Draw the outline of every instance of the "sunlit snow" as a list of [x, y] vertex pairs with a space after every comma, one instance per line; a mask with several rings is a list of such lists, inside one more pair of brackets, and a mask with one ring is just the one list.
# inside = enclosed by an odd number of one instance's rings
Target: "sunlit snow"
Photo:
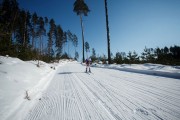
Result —
[[119, 65], [109, 65], [93, 64], [91, 68], [92, 73], [85, 73], [85, 66], [79, 62], [64, 60], [59, 61], [59, 63], [54, 63], [48, 64], [41, 61], [40, 67], [37, 67], [37, 61], [23, 61], [17, 58], [7, 57], [0, 56], [0, 120], [126, 120], [135, 120], [133, 119], [142, 120], [148, 119], [153, 120], [179, 120], [180, 116], [180, 66], [171, 66], [151, 64], [152, 63], [138, 65], [134, 64], [130, 65], [125, 64]]

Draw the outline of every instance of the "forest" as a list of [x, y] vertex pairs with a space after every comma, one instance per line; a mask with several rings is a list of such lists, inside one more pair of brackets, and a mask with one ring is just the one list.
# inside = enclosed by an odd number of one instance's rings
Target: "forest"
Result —
[[146, 46], [141, 54], [142, 55], [138, 55], [136, 51], [131, 52], [130, 50], [127, 54], [124, 52], [117, 52], [113, 58], [113, 62], [119, 64], [135, 64], [152, 63], [156, 64], [173, 65], [180, 65], [180, 46], [174, 45], [169, 48], [165, 46], [164, 48], [158, 48], [160, 47], [154, 48], [147, 48]]
[[[67, 46], [67, 42], [72, 42], [72, 43], [76, 49], [78, 43], [78, 39], [76, 35], [74, 34], [69, 30], [66, 31], [62, 29], [60, 25], [57, 25], [53, 19], [54, 18], [50, 18], [39, 16], [35, 13], [31, 13], [28, 11], [23, 10], [18, 7], [18, 2], [15, 0], [3, 0], [3, 1], [0, 5], [0, 55], [4, 55], [2, 56], [8, 55], [10, 56], [19, 58], [23, 60], [42, 60], [48, 62], [65, 57], [68, 57], [67, 53], [62, 54], [63, 48]], [[74, 59], [77, 59], [79, 55], [75, 50], [75, 55]]]
[[[69, 30], [63, 30], [62, 26], [56, 24], [53, 18], [50, 18], [39, 16], [35, 13], [31, 13], [19, 8], [17, 0], [4, 0], [0, 5], [0, 55], [4, 56], [8, 55], [10, 56], [19, 58], [23, 60], [41, 60], [46, 62], [50, 62], [64, 58], [72, 58], [78, 60], [80, 54], [75, 50], [78, 46], [78, 37]], [[131, 64], [154, 63], [159, 64], [176, 65], [180, 65], [180, 46], [176, 45], [168, 47], [160, 48], [159, 47], [155, 48], [149, 48], [145, 47], [141, 55], [138, 55], [136, 51], [129, 51], [128, 53], [122, 52], [116, 52], [114, 56], [111, 52], [111, 59], [112, 63], [123, 64]], [[92, 48], [92, 53], [89, 53], [92, 60], [96, 62], [103, 61], [103, 63], [107, 63], [108, 58], [104, 55], [97, 56], [95, 49], [96, 48]], [[72, 43], [74, 47], [74, 53], [73, 57], [69, 56], [69, 53], [62, 50], [69, 44], [68, 42]], [[88, 54], [90, 47], [87, 41], [84, 46], [86, 54]]]

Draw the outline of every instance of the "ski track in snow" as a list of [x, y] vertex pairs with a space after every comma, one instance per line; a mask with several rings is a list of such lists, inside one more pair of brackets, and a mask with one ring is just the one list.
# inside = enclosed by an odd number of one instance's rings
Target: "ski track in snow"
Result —
[[26, 120], [179, 120], [180, 116], [180, 81], [176, 79], [146, 75], [134, 73], [125, 72], [116, 70], [97, 68], [92, 68], [93, 73], [87, 74], [80, 71], [84, 71], [85, 67], [79, 64], [75, 63], [70, 63], [59, 68], [57, 72], [49, 86], [43, 93], [42, 98], [37, 103], [29, 112], [25, 119]]

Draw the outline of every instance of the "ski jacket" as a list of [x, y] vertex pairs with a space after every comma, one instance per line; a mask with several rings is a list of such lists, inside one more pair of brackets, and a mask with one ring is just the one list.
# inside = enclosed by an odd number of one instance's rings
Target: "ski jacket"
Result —
[[86, 58], [86, 63], [85, 61], [86, 65], [90, 65], [91, 63], [91, 61], [87, 59]]

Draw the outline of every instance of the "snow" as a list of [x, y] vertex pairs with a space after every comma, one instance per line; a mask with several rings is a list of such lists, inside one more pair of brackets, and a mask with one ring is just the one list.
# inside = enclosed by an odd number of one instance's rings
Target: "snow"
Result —
[[109, 66], [110, 65], [97, 64], [93, 64], [93, 66], [104, 67], [108, 67], [106, 66], [113, 68], [113, 69], [118, 68], [129, 68], [139, 70], [146, 70], [161, 71], [175, 73], [180, 73], [180, 66], [172, 66], [157, 64], [145, 63], [147, 64], [123, 64], [119, 65], [113, 64]]
[[41, 61], [40, 63], [41, 63], [40, 67], [37, 67], [37, 61], [30, 61], [24, 62], [17, 58], [6, 57], [0, 56], [0, 106], [0, 119], [5, 119], [9, 116], [21, 106], [21, 104], [27, 101], [23, 98], [26, 96], [26, 92], [27, 90], [30, 97], [31, 95], [30, 100], [32, 97], [32, 99], [40, 95], [41, 95], [42, 91], [47, 87], [53, 76], [55, 72], [55, 70], [51, 69], [52, 66], [56, 66], [57, 68], [61, 65], [65, 64], [65, 62], [61, 62], [61, 64], [47, 64]]
[[[91, 68], [92, 73], [84, 73], [85, 69], [85, 66], [75, 61], [62, 60], [58, 63], [48, 64], [41, 61], [40, 67], [37, 67], [37, 61], [22, 61], [17, 58], [6, 57], [0, 56], [0, 120], [73, 120], [121, 120], [129, 119], [127, 120], [136, 119], [140, 120], [149, 119], [153, 120], [155, 119], [159, 120], [166, 119], [178, 120], [180, 117], [180, 66], [169, 66], [157, 64], [150, 64], [152, 63], [136, 65], [138, 64], [129, 65], [125, 64], [119, 65], [110, 65], [94, 64]], [[26, 90], [30, 99], [31, 100], [26, 99]]]
[[124, 64], [118, 65], [114, 64], [110, 65], [97, 64], [93, 64], [94, 67], [106, 68], [111, 69], [116, 69], [118, 70], [130, 72], [137, 73], [152, 75], [160, 76], [164, 77], [168, 77], [173, 78], [180, 79], [180, 66], [172, 66], [157, 64], [145, 63], [147, 64]]

